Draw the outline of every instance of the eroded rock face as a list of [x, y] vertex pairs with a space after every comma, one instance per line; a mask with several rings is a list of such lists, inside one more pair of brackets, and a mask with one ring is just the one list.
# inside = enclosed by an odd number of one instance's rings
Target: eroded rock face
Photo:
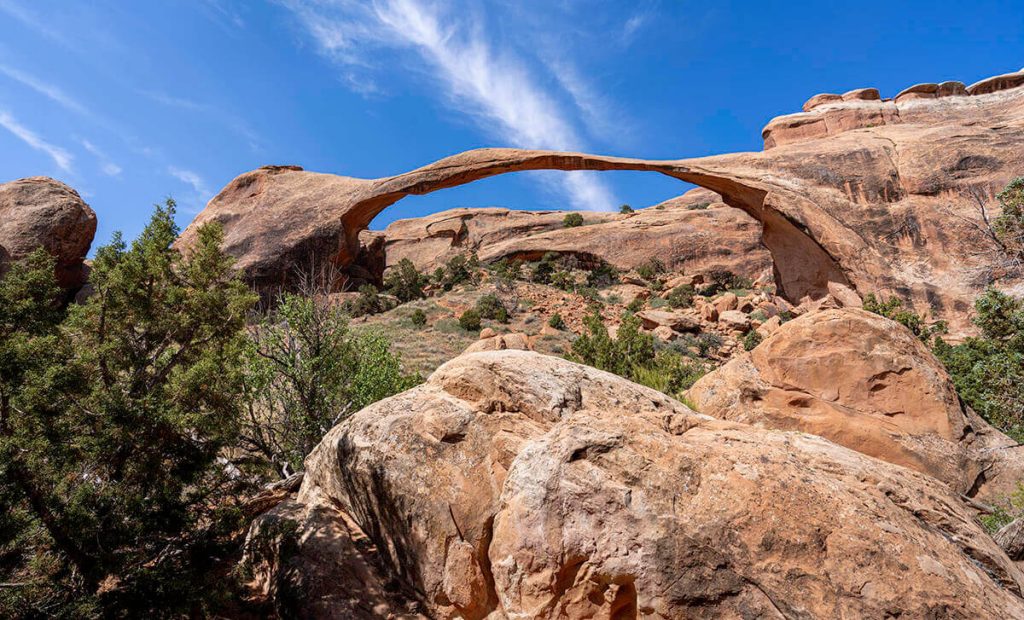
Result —
[[956, 492], [986, 500], [1008, 495], [1024, 477], [1024, 449], [982, 420], [960, 401], [942, 364], [916, 337], [898, 323], [861, 310], [839, 309], [809, 314], [779, 326], [760, 345], [700, 379], [687, 394], [702, 412], [716, 417], [774, 429], [802, 431], [820, 436], [873, 457], [920, 471], [947, 483]]
[[431, 272], [453, 255], [474, 251], [486, 262], [504, 258], [537, 260], [547, 252], [578, 256], [583, 262], [602, 260], [622, 270], [632, 269], [654, 258], [675, 269], [693, 273], [722, 268], [752, 279], [772, 270], [770, 254], [761, 242], [761, 225], [739, 210], [727, 208], [716, 195], [709, 193], [707, 202], [698, 199], [707, 194], [696, 194], [685, 201], [682, 196], [628, 215], [605, 213], [583, 213], [586, 226], [564, 228], [565, 211], [537, 212], [492, 208], [486, 209], [454, 209], [426, 217], [395, 221], [384, 231], [387, 265], [391, 266], [408, 257], [420, 271]]
[[933, 478], [859, 454], [817, 437], [761, 429], [700, 415], [662, 394], [601, 371], [526, 351], [495, 351], [461, 356], [438, 369], [424, 385], [366, 408], [331, 431], [309, 457], [298, 501], [305, 505], [331, 504], [351, 515], [380, 551], [388, 571], [417, 588], [430, 614], [441, 618], [814, 617], [1024, 617], [1020, 571], [979, 527], [954, 494]]
[[72, 289], [80, 287], [84, 283], [85, 275], [83, 262], [94, 237], [97, 223], [95, 214], [74, 189], [56, 180], [45, 177], [32, 177], [0, 184], [0, 274], [10, 261], [23, 258], [42, 245], [57, 259], [57, 279], [62, 287]]
[[[979, 201], [992, 207], [995, 194], [1024, 169], [1024, 82], [1011, 74], [971, 86], [966, 97], [953, 85], [939, 86], [925, 98], [882, 102], [876, 89], [852, 91], [801, 113], [773, 120], [765, 130], [766, 151], [681, 160], [659, 161], [557, 152], [510, 149], [482, 149], [454, 155], [414, 171], [383, 179], [365, 180], [287, 170], [260, 170], [240, 176], [215, 198], [183, 234], [178, 246], [191, 244], [197, 226], [212, 219], [225, 223], [228, 249], [254, 282], [278, 284], [296, 262], [312, 252], [347, 266], [359, 251], [359, 234], [377, 214], [406, 195], [426, 193], [507, 172], [533, 170], [632, 170], [657, 172], [715, 191], [727, 205], [743, 210], [763, 226], [762, 241], [771, 253], [779, 292], [789, 301], [819, 300], [830, 294], [845, 305], [855, 305], [866, 292], [903, 296], [916, 309], [949, 320], [954, 334], [969, 328], [968, 313], [976, 296], [994, 280], [1009, 289], [1024, 287], [1021, 274], [1007, 270], [1005, 258], [980, 226]], [[584, 243], [586, 232], [565, 232], [567, 243]]]

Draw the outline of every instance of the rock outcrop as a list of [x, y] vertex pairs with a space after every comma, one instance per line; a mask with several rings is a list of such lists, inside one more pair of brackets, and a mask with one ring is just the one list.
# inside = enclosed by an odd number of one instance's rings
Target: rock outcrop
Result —
[[85, 279], [84, 260], [94, 237], [97, 223], [95, 214], [74, 189], [56, 180], [46, 177], [31, 177], [0, 184], [0, 274], [9, 262], [23, 258], [41, 246], [55, 257], [57, 264], [56, 274], [59, 284], [64, 288], [75, 289], [81, 286]]
[[475, 251], [485, 263], [509, 257], [535, 261], [548, 252], [576, 255], [584, 262], [601, 260], [623, 270], [632, 269], [656, 257], [671, 268], [689, 272], [702, 272], [713, 269], [723, 269], [753, 279], [771, 270], [771, 257], [761, 242], [761, 225], [740, 210], [728, 208], [712, 193], [708, 202], [698, 203], [702, 208], [693, 208], [692, 202], [677, 198], [627, 215], [597, 212], [584, 214], [585, 226], [565, 228], [563, 222], [566, 211], [518, 211], [506, 209], [455, 209], [420, 218], [395, 221], [383, 232], [387, 265], [391, 266], [408, 257], [421, 271], [431, 272], [454, 254]]
[[801, 431], [818, 435], [864, 454], [922, 472], [948, 484], [955, 492], [987, 501], [1007, 496], [1024, 477], [1024, 448], [987, 424], [961, 402], [941, 362], [906, 328], [888, 319], [861, 310], [841, 309], [812, 313], [781, 325], [752, 351], [739, 356], [699, 380], [687, 394], [701, 412], [712, 416], [773, 429]]
[[[699, 415], [660, 393], [597, 370], [527, 351], [495, 351], [461, 356], [438, 369], [424, 385], [367, 407], [331, 431], [306, 460], [306, 474], [296, 502], [285, 507], [297, 525], [320, 506], [345, 513], [377, 549], [382, 570], [416, 591], [426, 613], [438, 618], [917, 617], [1024, 617], [1020, 571], [981, 529], [954, 493], [930, 477], [879, 461], [813, 436], [767, 430]], [[301, 613], [321, 603], [323, 593], [314, 584], [293, 594]], [[304, 561], [341, 565], [350, 559], [302, 556]], [[262, 555], [287, 561], [272, 544]]]
[[969, 86], [966, 97], [953, 87], [935, 89], [933, 97], [883, 102], [875, 89], [860, 89], [835, 98], [823, 97], [805, 113], [776, 119], [765, 129], [766, 151], [681, 160], [661, 161], [518, 149], [480, 149], [449, 157], [409, 173], [381, 179], [358, 179], [310, 173], [290, 168], [261, 169], [238, 177], [214, 199], [183, 234], [178, 245], [191, 244], [197, 226], [207, 221], [221, 221], [226, 227], [226, 247], [256, 284], [280, 284], [295, 266], [315, 255], [347, 266], [360, 251], [359, 234], [379, 212], [409, 194], [422, 194], [507, 172], [533, 170], [632, 170], [657, 172], [707, 188], [763, 225], [763, 243], [772, 254], [778, 290], [792, 303], [832, 295], [849, 305], [868, 291], [901, 296], [916, 308], [949, 319], [954, 331], [968, 328], [967, 314], [975, 296], [994, 280], [1008, 287], [1022, 286], [1020, 274], [1008, 270], [981, 223], [979, 203], [991, 206], [996, 192], [1024, 168], [1024, 92], [1016, 73]]

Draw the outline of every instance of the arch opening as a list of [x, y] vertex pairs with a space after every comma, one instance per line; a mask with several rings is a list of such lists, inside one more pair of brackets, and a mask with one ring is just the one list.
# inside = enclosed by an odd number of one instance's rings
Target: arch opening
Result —
[[771, 255], [777, 293], [792, 303], [821, 299], [829, 294], [857, 293], [838, 263], [813, 236], [806, 226], [785, 215], [781, 199], [753, 181], [747, 181], [699, 169], [687, 163], [670, 161], [661, 162], [554, 152], [495, 149], [483, 149], [460, 154], [408, 173], [377, 181], [372, 195], [353, 205], [344, 218], [344, 239], [338, 258], [345, 264], [356, 263], [356, 257], [368, 254], [359, 242], [359, 235], [379, 213], [408, 195], [421, 195], [510, 172], [529, 170], [627, 170], [656, 172], [680, 181], [708, 189], [721, 195], [726, 205], [743, 211], [762, 224], [762, 242]]

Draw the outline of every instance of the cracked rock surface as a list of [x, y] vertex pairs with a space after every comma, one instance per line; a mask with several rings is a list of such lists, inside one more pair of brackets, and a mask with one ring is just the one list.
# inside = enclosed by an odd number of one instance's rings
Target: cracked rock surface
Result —
[[[440, 618], [935, 617], [1024, 617], [1020, 571], [981, 528], [949, 486], [924, 474], [875, 459], [814, 436], [766, 429], [698, 414], [673, 399], [608, 373], [527, 351], [503, 350], [464, 355], [440, 367], [425, 384], [365, 408], [332, 430], [306, 461], [307, 472], [296, 501], [303, 506], [331, 506], [348, 516], [375, 547], [380, 571], [413, 590], [427, 615]], [[310, 606], [325, 593], [312, 588], [295, 600]]]

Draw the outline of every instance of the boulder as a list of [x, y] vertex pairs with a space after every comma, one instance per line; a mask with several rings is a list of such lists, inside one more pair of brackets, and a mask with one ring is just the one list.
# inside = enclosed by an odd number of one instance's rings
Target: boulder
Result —
[[803, 104], [802, 108], [804, 112], [808, 112], [817, 107], [831, 103], [841, 102], [843, 99], [841, 95], [829, 93], [823, 93], [814, 96], [809, 99]]
[[982, 95], [1019, 87], [1024, 84], [1024, 69], [1017, 72], [990, 77], [979, 81], [966, 88], [969, 95]]
[[377, 552], [361, 530], [344, 513], [324, 503], [301, 504], [286, 500], [258, 517], [251, 525], [245, 541], [241, 565], [252, 577], [249, 587], [272, 604], [278, 618], [298, 617], [319, 620], [336, 620], [385, 618], [426, 620], [427, 616], [417, 612], [419, 605], [414, 591], [399, 588], [375, 566]]
[[[527, 334], [521, 333], [495, 334], [493, 329], [486, 328], [481, 333], [481, 338], [472, 344], [463, 352], [468, 353], [483, 351], [489, 351], [510, 349], [527, 350], [532, 350], [533, 347]], [[489, 329], [490, 329], [489, 335], [485, 335]]]
[[722, 295], [713, 301], [714, 306], [720, 315], [724, 311], [736, 310], [738, 306], [738, 299], [737, 295], [731, 292], [727, 292]]
[[645, 310], [636, 313], [636, 317], [640, 319], [644, 328], [649, 330], [653, 330], [660, 326], [665, 326], [677, 332], [695, 332], [700, 330], [700, 323], [696, 318], [689, 314], [659, 310]]
[[815, 436], [766, 430], [697, 414], [672, 398], [607, 373], [529, 351], [494, 351], [462, 356], [442, 366], [423, 385], [365, 408], [331, 430], [306, 461], [306, 476], [296, 501], [306, 506], [328, 504], [351, 516], [373, 543], [387, 572], [422, 595], [427, 614], [435, 618], [832, 617], [1024, 617], [1020, 571], [987, 536], [956, 496], [943, 484], [927, 476], [862, 455]]
[[724, 329], [744, 333], [750, 329], [751, 325], [751, 321], [749, 316], [738, 310], [728, 310], [719, 313], [718, 324]]
[[865, 454], [927, 474], [949, 485], [956, 492], [987, 501], [1007, 496], [1024, 477], [1024, 448], [990, 426], [960, 401], [941, 363], [909, 330], [890, 320], [858, 309], [838, 309], [812, 313], [781, 325], [750, 353], [744, 353], [699, 380], [687, 393], [701, 412], [721, 418], [782, 430], [795, 430], [818, 435]]
[[841, 96], [842, 101], [877, 101], [881, 99], [879, 91], [875, 88], [860, 88], [848, 91]]
[[42, 246], [56, 258], [56, 274], [58, 282], [63, 288], [78, 289], [84, 284], [86, 276], [84, 261], [95, 234], [97, 223], [95, 214], [75, 190], [63, 183], [47, 177], [31, 177], [0, 184], [0, 275], [10, 262], [23, 258]]

